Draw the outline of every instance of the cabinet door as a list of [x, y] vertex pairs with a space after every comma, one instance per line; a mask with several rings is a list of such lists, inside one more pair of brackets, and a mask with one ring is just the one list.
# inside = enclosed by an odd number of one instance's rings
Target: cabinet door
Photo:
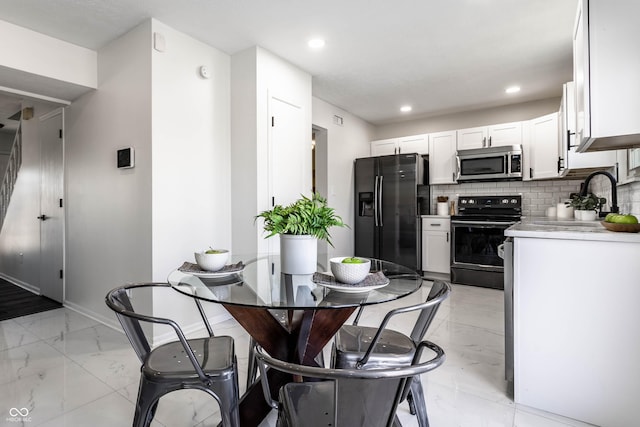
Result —
[[489, 126], [487, 131], [488, 137], [486, 146], [493, 147], [511, 145], [518, 145], [522, 144], [522, 122], [514, 122], [512, 123], [508, 123]]
[[455, 157], [456, 151], [456, 131], [431, 134], [429, 138], [429, 184], [448, 184], [456, 182], [456, 161]]
[[438, 231], [422, 230], [422, 270], [426, 271], [442, 273], [450, 273], [450, 254], [449, 231]]
[[557, 178], [560, 174], [559, 164], [558, 141], [558, 113], [553, 113], [531, 120], [530, 123], [530, 139], [529, 150], [532, 157], [531, 174], [532, 179], [540, 179]]
[[397, 154], [398, 138], [391, 138], [393, 139], [380, 140], [371, 142], [371, 156], [393, 155]]
[[472, 128], [462, 129], [457, 131], [457, 150], [483, 148], [487, 146], [487, 127], [476, 127]]
[[412, 153], [417, 153], [423, 155], [429, 154], [428, 139], [428, 134], [424, 134], [422, 135], [418, 135], [407, 137], [400, 138], [398, 144], [398, 152], [403, 154]]
[[587, 10], [588, 4], [587, 0], [579, 0], [578, 7], [573, 36], [573, 54], [575, 101], [575, 122], [576, 144], [581, 144], [583, 140], [588, 139], [590, 135], [589, 101], [589, 55], [587, 41], [588, 43], [588, 15]]
[[632, 170], [636, 169], [640, 167], [640, 148], [636, 148], [634, 149], [630, 149], [628, 153], [629, 158], [628, 163], [628, 170]]

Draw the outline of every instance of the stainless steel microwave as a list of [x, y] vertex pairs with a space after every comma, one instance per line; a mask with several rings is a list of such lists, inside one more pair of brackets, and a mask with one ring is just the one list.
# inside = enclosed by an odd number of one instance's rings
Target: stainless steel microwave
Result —
[[497, 181], [522, 180], [522, 145], [510, 145], [508, 146], [502, 146], [485, 148], [461, 150], [457, 151], [457, 182], [472, 181]]

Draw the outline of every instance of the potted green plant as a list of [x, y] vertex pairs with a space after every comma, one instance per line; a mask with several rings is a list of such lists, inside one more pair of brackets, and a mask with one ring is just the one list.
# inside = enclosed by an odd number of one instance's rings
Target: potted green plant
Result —
[[578, 194], [574, 194], [566, 204], [575, 208], [574, 213], [576, 219], [581, 220], [596, 220], [596, 209], [600, 209], [606, 202], [606, 198], [599, 198], [590, 192], [589, 194], [582, 196]]
[[345, 225], [340, 216], [336, 214], [334, 209], [329, 207], [325, 198], [315, 192], [310, 198], [301, 194], [301, 198], [286, 206], [276, 205], [272, 209], [261, 212], [255, 218], [264, 220], [263, 229], [269, 233], [265, 238], [280, 235], [281, 270], [285, 273], [296, 274], [311, 274], [316, 271], [317, 259], [317, 239], [326, 240], [328, 244], [333, 245], [330, 239], [329, 229], [334, 226], [344, 227]]

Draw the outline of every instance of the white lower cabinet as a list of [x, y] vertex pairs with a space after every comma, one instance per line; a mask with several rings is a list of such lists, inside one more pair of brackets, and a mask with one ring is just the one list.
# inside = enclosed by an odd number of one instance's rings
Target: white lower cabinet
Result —
[[[513, 290], [514, 328], [514, 399], [516, 403], [600, 426], [619, 427], [638, 425], [638, 403], [640, 399], [638, 364], [640, 357], [640, 314], [638, 308], [640, 289], [637, 279], [640, 275], [640, 241], [630, 233], [596, 232], [541, 232], [526, 232], [529, 237], [514, 237], [514, 286]], [[555, 234], [567, 236], [566, 238], [544, 238]]]
[[448, 274], [450, 271], [450, 221], [449, 217], [426, 216], [422, 218], [422, 270], [425, 271]]

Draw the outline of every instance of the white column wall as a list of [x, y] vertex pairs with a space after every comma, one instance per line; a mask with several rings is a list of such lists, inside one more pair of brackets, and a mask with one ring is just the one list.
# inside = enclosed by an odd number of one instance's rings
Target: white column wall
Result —
[[[156, 20], [152, 20], [152, 32], [162, 35], [166, 43], [165, 52], [152, 51], [152, 245], [152, 277], [154, 281], [165, 281], [169, 273], [186, 261], [194, 262], [194, 251], [211, 247], [231, 249], [230, 100], [230, 57], [223, 53], [167, 26]], [[198, 318], [192, 301], [169, 294], [159, 294], [154, 297], [154, 312], [176, 314], [182, 310], [183, 322], [190, 323]], [[210, 304], [210, 316], [224, 318], [230, 317], [221, 306]], [[201, 66], [208, 67], [210, 78], [204, 78], [200, 73]]]
[[[65, 304], [105, 322], [116, 324], [115, 315], [104, 305], [104, 297], [111, 288], [130, 282], [149, 281], [152, 277], [151, 248], [151, 147], [151, 25], [149, 20], [102, 49], [98, 52], [99, 75], [99, 89], [82, 97], [67, 108], [65, 120], [66, 134], [65, 142], [66, 226], [66, 289]], [[116, 169], [116, 150], [124, 147], [133, 147], [135, 151], [135, 169]]]

